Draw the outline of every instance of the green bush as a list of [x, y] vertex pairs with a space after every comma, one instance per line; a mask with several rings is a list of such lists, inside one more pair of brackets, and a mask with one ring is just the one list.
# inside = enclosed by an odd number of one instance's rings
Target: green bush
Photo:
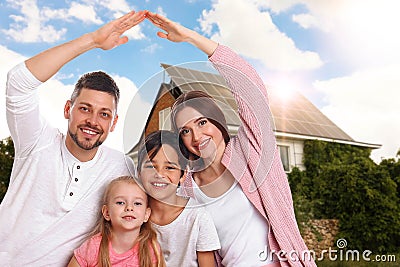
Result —
[[[306, 171], [300, 171], [296, 168], [288, 177], [292, 190], [295, 203], [296, 214], [300, 223], [309, 217], [317, 219], [326, 218], [339, 219], [340, 227], [338, 237], [347, 239], [349, 249], [370, 250], [374, 252], [391, 252], [399, 250], [400, 230], [400, 215], [398, 187], [395, 180], [391, 177], [398, 166], [392, 166], [393, 162], [388, 163], [384, 166], [377, 165], [369, 157], [371, 150], [354, 146], [318, 141], [306, 141], [304, 149], [304, 163]], [[395, 179], [400, 179], [396, 175]]]
[[0, 204], [7, 190], [9, 183], [14, 157], [14, 146], [11, 137], [9, 137], [2, 140], [0, 140]]

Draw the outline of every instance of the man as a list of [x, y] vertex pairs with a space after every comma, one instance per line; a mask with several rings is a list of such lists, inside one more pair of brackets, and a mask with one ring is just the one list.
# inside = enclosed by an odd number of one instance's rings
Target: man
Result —
[[40, 115], [36, 88], [51, 77], [65, 64], [81, 54], [94, 48], [109, 50], [128, 41], [127, 37], [120, 36], [127, 30], [141, 22], [145, 17], [146, 11], [132, 12], [109, 23], [91, 33], [85, 34], [78, 38], [47, 50], [14, 67], [8, 74], [7, 85], [7, 120], [15, 147], [15, 160], [8, 190], [0, 208], [0, 258], [1, 266], [66, 266], [75, 248], [79, 246], [96, 222], [100, 198], [108, 181], [122, 175], [132, 175], [134, 171], [133, 162], [121, 152], [116, 151], [101, 145], [109, 133], [113, 131], [118, 119], [117, 110], [119, 90], [112, 78], [103, 72], [95, 72], [86, 74], [80, 78], [71, 97], [67, 102], [64, 109], [64, 115], [68, 122], [68, 134], [63, 134], [57, 129], [51, 127]]

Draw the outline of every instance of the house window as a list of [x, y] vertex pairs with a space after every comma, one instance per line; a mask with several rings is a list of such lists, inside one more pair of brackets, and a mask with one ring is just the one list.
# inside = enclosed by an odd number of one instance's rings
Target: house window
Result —
[[282, 163], [285, 171], [288, 172], [290, 171], [289, 156], [289, 146], [280, 146], [280, 145], [278, 146]]
[[164, 109], [160, 111], [159, 112], [159, 129], [162, 130], [172, 130], [171, 124], [171, 120], [170, 116], [171, 112], [171, 108], [169, 107]]

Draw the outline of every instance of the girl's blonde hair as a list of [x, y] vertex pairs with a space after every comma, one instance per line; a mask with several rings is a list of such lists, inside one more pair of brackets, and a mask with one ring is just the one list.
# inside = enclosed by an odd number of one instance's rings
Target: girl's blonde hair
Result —
[[[154, 267], [149, 247], [150, 244], [157, 258], [156, 267], [166, 267], [166, 265], [162, 254], [159, 248], [159, 244], [157, 240], [157, 235], [153, 228], [152, 229], [151, 223], [148, 221], [142, 224], [139, 235], [138, 239], [139, 245], [139, 259], [141, 267]], [[106, 220], [100, 211], [100, 217], [97, 225], [95, 229], [93, 234], [97, 234], [100, 233], [102, 237], [99, 249], [98, 259], [98, 263], [99, 267], [111, 267], [111, 264], [109, 254], [109, 241], [111, 237], [112, 233], [112, 229], [111, 222]], [[121, 176], [111, 181], [108, 185], [104, 193], [102, 201], [102, 205], [107, 205], [109, 201], [109, 197], [111, 189], [115, 184], [123, 182], [125, 183], [138, 185], [140, 187], [133, 177], [129, 176]]]

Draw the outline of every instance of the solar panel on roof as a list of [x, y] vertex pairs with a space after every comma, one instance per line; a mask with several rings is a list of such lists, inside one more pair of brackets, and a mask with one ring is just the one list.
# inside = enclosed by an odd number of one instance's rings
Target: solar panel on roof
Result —
[[[275, 131], [294, 134], [319, 137], [350, 141], [355, 141], [330, 120], [317, 108], [301, 94], [297, 92], [292, 98], [283, 99], [274, 94], [273, 90], [269, 90], [269, 95], [270, 107], [275, 123]], [[229, 124], [240, 126], [241, 123], [236, 112], [237, 106], [235, 101], [230, 91], [222, 77], [220, 75], [176, 66], [171, 66], [163, 64], [163, 66], [170, 77], [172, 82], [179, 87], [184, 92], [192, 90], [203, 90], [213, 97], [219, 102]]]

